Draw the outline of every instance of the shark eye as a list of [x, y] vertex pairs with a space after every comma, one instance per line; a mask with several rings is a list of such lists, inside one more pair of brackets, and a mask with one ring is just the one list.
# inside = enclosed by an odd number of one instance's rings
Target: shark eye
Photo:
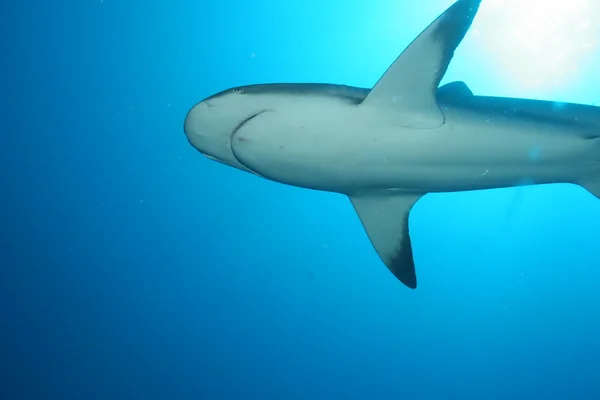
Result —
[[244, 89], [242, 88], [237, 88], [233, 89], [233, 92], [237, 94], [240, 94], [244, 92]]

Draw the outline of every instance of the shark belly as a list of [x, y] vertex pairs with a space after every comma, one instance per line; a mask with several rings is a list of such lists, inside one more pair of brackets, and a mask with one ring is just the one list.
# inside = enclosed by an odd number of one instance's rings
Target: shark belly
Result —
[[[261, 113], [245, 123], [231, 135], [231, 152], [243, 166], [258, 175], [277, 182], [311, 189], [346, 193], [369, 178], [363, 174], [370, 172], [364, 169], [364, 150], [371, 139], [365, 132], [370, 132], [369, 120], [359, 108], [336, 99], [315, 98], [304, 101], [295, 100], [291, 106], [271, 109]], [[286, 103], [286, 99], [281, 99], [280, 103]]]
[[301, 112], [294, 108], [265, 111], [243, 125], [231, 138], [232, 151], [241, 164], [264, 178], [283, 183], [306, 188], [350, 194], [368, 191], [383, 191], [449, 192], [507, 187], [535, 183], [573, 182], [587, 173], [598, 173], [599, 167], [591, 155], [600, 153], [598, 143], [568, 132], [570, 127], [535, 121], [527, 121], [486, 113], [476, 113], [445, 106], [446, 123], [438, 129], [417, 129], [398, 126], [386, 116], [338, 102], [324, 103], [314, 102], [303, 107]]
[[477, 113], [445, 107], [446, 121], [441, 128], [434, 130], [412, 130], [405, 139], [394, 135], [384, 135], [386, 141], [382, 144], [379, 154], [385, 155], [387, 162], [403, 172], [400, 181], [394, 181], [392, 176], [386, 175], [387, 180], [395, 184], [394, 189], [410, 188], [422, 192], [447, 192], [511, 187], [526, 184], [538, 184], [566, 182], [575, 182], [584, 176], [600, 173], [600, 141], [584, 138], [581, 134], [581, 126], [558, 125], [548, 122], [507, 117], [502, 114], [488, 113]]

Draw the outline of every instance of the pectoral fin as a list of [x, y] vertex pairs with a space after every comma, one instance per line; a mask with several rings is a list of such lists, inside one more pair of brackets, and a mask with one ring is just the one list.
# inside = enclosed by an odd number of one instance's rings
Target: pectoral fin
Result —
[[388, 109], [394, 113], [398, 124], [406, 127], [426, 129], [436, 128], [442, 126], [445, 120], [436, 100], [436, 92], [440, 82], [445, 74], [456, 49], [470, 27], [481, 0], [458, 0], [427, 27], [402, 53], [388, 69], [363, 101], [361, 106]]
[[455, 81], [446, 84], [438, 88], [437, 95], [438, 100], [450, 97], [456, 97], [473, 96], [473, 93], [467, 85], [462, 81]]
[[350, 199], [373, 246], [381, 259], [394, 276], [408, 287], [414, 289], [417, 285], [414, 261], [408, 223], [410, 209], [423, 194], [407, 193], [409, 194], [381, 195], [354, 196]]

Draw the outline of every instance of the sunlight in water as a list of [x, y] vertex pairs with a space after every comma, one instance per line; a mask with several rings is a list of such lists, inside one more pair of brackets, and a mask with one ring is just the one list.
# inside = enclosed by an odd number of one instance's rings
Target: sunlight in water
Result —
[[482, 4], [478, 16], [474, 22], [473, 28], [476, 38], [491, 54], [492, 60], [523, 87], [545, 87], [563, 85], [576, 79], [586, 61], [592, 57], [600, 39], [600, 0], [575, 0], [561, 1], [539, 0], [484, 0]]

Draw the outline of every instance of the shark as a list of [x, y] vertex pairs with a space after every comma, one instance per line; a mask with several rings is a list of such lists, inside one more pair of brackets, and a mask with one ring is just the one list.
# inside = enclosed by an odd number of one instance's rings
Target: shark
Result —
[[600, 108], [590, 105], [527, 99], [475, 95], [462, 80], [440, 85], [457, 48], [468, 32], [480, 6], [481, 0], [458, 0], [437, 17], [404, 49], [371, 89], [327, 83], [265, 83], [234, 87], [215, 94], [194, 105], [185, 116], [184, 131], [190, 144], [207, 158], [271, 181], [307, 189], [338, 193], [348, 197], [376, 253], [395, 278], [411, 289], [417, 288], [417, 277], [409, 227], [409, 214], [415, 203], [427, 193], [460, 192], [541, 184], [570, 183], [579, 185], [600, 199]]

